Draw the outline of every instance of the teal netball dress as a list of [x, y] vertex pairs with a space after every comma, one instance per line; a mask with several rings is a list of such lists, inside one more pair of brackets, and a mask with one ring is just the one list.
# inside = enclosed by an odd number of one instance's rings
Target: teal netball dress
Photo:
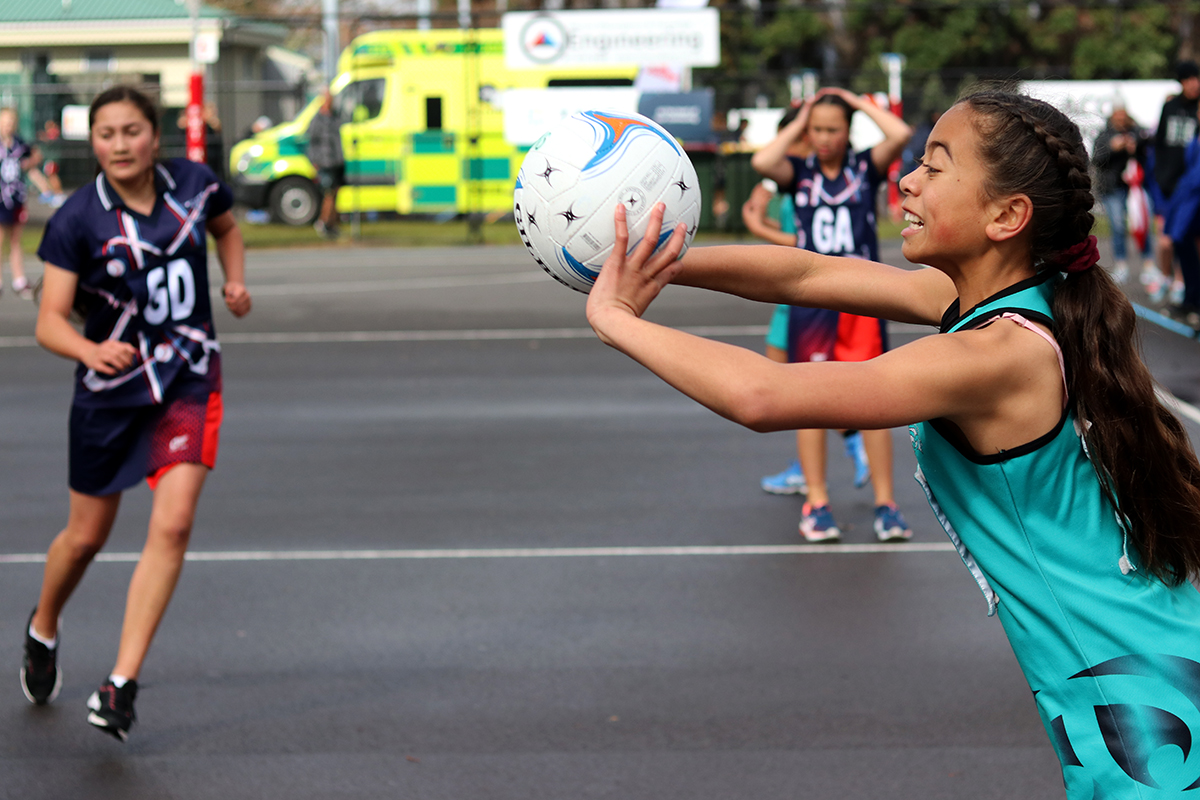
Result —
[[[1040, 716], [1060, 759], [1069, 800], [1200, 798], [1200, 593], [1189, 583], [1172, 589], [1140, 568], [1112, 505], [1106, 500], [1080, 436], [1081, 422], [1067, 409], [1054, 429], [1014, 449], [984, 456], [974, 451], [955, 425], [936, 419], [909, 427], [918, 466], [917, 477], [931, 506], [987, 600], [989, 616], [997, 613], [1032, 691]], [[942, 333], [977, 328], [1005, 317], [1033, 329], [1027, 322], [1040, 322], [1053, 330], [1050, 301], [1061, 275], [1050, 272], [1016, 284], [961, 315], [955, 301], [942, 320]]]

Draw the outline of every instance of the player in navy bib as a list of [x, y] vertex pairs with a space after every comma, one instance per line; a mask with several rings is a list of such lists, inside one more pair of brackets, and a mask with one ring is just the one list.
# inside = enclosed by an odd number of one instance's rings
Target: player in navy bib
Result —
[[[46, 262], [36, 338], [47, 350], [78, 362], [70, 421], [69, 522], [50, 547], [41, 595], [27, 628], [22, 684], [28, 698], [39, 705], [53, 699], [62, 683], [57, 654], [58, 618], [78, 581], [112, 529], [122, 491], [146, 479], [155, 493], [146, 545], [130, 585], [120, 647], [112, 674], [88, 700], [88, 722], [124, 741], [131, 725], [139, 671], [180, 572], [201, 488], [215, 462], [222, 414], [220, 352], [213, 325], [207, 267], [207, 234], [213, 235], [226, 280], [223, 290], [226, 307], [240, 318], [252, 305], [245, 284], [242, 237], [231, 215], [232, 193], [207, 166], [180, 160], [158, 163], [159, 127], [153, 104], [137, 91], [120, 85], [97, 96], [89, 112], [91, 143], [101, 169], [94, 181], [74, 193], [48, 223], [38, 254]], [[84, 316], [82, 335], [69, 322], [73, 311]]]
[[32, 297], [23, 267], [23, 259], [20, 241], [22, 229], [27, 217], [25, 206], [26, 196], [25, 172], [32, 167], [33, 152], [29, 145], [16, 135], [18, 117], [13, 108], [1, 108], [0, 113], [0, 251], [6, 238], [8, 240], [12, 279], [11, 286], [14, 293], [22, 297]]
[[[776, 138], [753, 156], [752, 165], [763, 175], [776, 181], [782, 191], [793, 197], [796, 246], [817, 253], [878, 261], [875, 201], [887, 166], [899, 156], [912, 131], [900, 118], [844, 90], [827, 88], [805, 102], [793, 120], [781, 128]], [[789, 362], [864, 361], [882, 354], [887, 348], [884, 321], [820, 308], [792, 307], [788, 311], [787, 353]], [[802, 471], [807, 494], [799, 529], [805, 539], [812, 542], [835, 541], [841, 534], [830, 509], [825, 466], [826, 435], [824, 430], [802, 430], [797, 432], [798, 472]], [[875, 496], [874, 532], [880, 541], [901, 541], [911, 537], [911, 531], [895, 504], [890, 431], [863, 431], [862, 438], [870, 465], [870, 477]], [[864, 112], [884, 131], [885, 139], [870, 149], [857, 152], [849, 147], [850, 120], [855, 110]], [[789, 148], [806, 136], [810, 150], [804, 157], [789, 153]], [[774, 485], [795, 468], [791, 467], [782, 474], [763, 478], [764, 489]]]

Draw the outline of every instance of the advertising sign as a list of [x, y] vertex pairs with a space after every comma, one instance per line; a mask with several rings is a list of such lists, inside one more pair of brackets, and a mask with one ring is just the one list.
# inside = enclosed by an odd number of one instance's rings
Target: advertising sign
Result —
[[638, 102], [638, 113], [655, 121], [684, 143], [713, 143], [716, 138], [712, 128], [713, 105], [713, 90], [709, 88], [685, 93], [643, 93]]
[[538, 68], [554, 65], [572, 66], [606, 64], [657, 64], [670, 63], [685, 66], [716, 66], [719, 62], [719, 18], [716, 8], [696, 9], [620, 9], [546, 12], [508, 12], [503, 15], [506, 66], [511, 69]]

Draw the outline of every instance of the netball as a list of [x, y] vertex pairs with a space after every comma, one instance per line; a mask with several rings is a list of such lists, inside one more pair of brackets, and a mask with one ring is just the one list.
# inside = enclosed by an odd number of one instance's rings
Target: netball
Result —
[[679, 222], [688, 227], [683, 253], [697, 229], [701, 211], [701, 194], [695, 169], [680, 145], [665, 129], [646, 117], [637, 114], [584, 111], [573, 114], [541, 137], [528, 152], [518, 174], [514, 196], [514, 216], [520, 236], [536, 262], [560, 283], [583, 293], [589, 292], [615, 241], [614, 210], [618, 202], [626, 207], [630, 246], [636, 245], [646, 232], [652, 207], [659, 202], [666, 204], [659, 244], [661, 248]]

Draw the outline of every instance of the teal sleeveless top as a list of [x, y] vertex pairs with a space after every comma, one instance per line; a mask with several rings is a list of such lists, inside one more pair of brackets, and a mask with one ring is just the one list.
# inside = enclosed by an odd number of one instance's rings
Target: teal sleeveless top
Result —
[[[1189, 583], [1173, 589], [1141, 570], [1084, 447], [1074, 413], [1067, 410], [1054, 429], [1014, 449], [995, 454], [978, 454], [952, 422], [936, 419], [909, 427], [918, 466], [917, 477], [933, 510], [984, 594], [990, 615], [997, 613], [1034, 695], [1039, 714], [1060, 759], [1068, 800], [1200, 798], [1200, 593]], [[961, 315], [954, 303], [942, 320], [941, 333], [981, 327], [1009, 312], [1054, 329], [1050, 302], [1061, 275], [1049, 272], [1014, 285]]]

